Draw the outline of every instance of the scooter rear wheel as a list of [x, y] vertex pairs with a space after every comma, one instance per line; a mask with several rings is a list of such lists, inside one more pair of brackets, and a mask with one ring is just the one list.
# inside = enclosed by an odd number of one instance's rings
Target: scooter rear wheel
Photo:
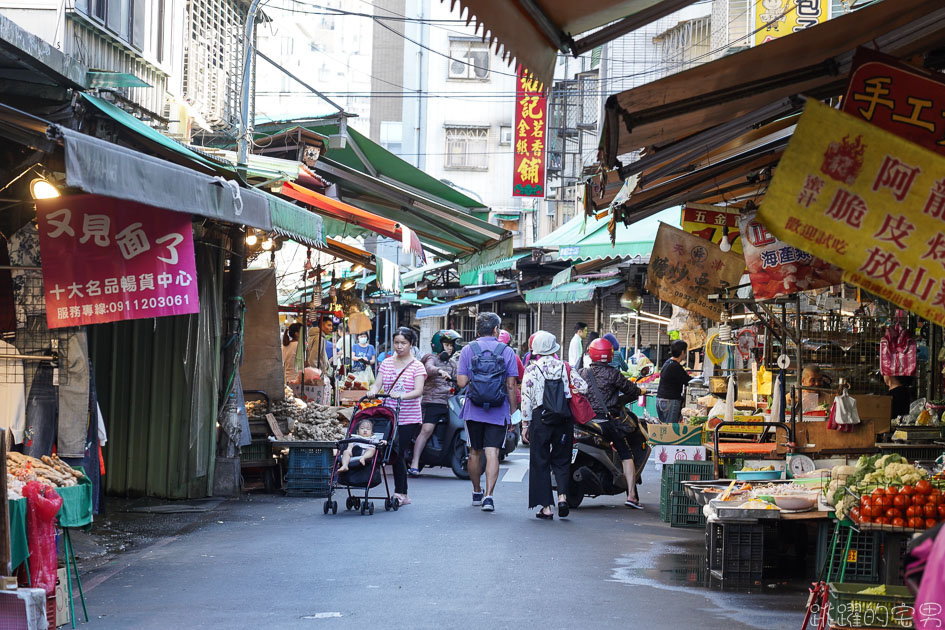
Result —
[[457, 478], [467, 480], [470, 478], [467, 467], [468, 455], [468, 445], [458, 432], [453, 440], [452, 449], [452, 455], [450, 461], [452, 471]]
[[566, 499], [570, 508], [575, 509], [579, 507], [583, 501], [584, 495], [580, 488], [573, 481], [569, 483], [566, 493]]

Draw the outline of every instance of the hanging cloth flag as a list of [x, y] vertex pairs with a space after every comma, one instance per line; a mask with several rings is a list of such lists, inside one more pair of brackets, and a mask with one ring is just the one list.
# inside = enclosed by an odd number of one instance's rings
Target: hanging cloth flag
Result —
[[399, 294], [402, 287], [400, 270], [398, 265], [392, 261], [380, 257], [376, 257], [377, 269], [377, 278], [378, 286], [382, 291]]
[[402, 248], [404, 252], [415, 254], [422, 262], [426, 262], [425, 254], [420, 240], [417, 234], [411, 229], [401, 224], [397, 224], [401, 232], [402, 244]]

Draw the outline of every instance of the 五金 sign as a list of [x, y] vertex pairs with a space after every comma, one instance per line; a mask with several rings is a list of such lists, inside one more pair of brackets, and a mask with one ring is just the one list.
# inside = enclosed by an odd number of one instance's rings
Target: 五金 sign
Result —
[[724, 231], [727, 226], [729, 242], [732, 247], [731, 252], [742, 253], [742, 247], [739, 237], [739, 231], [737, 220], [739, 215], [738, 210], [707, 204], [692, 203], [685, 206], [682, 215], [682, 227], [685, 231], [695, 235], [719, 245], [723, 237]]
[[828, 19], [829, 0], [753, 0], [754, 24], [753, 45], [759, 45], [768, 41], [798, 32], [824, 22]]
[[520, 70], [517, 79], [514, 147], [513, 196], [532, 197], [544, 197], [545, 167], [546, 98], [538, 81], [523, 75], [524, 70]]
[[199, 308], [192, 228], [188, 215], [141, 204], [94, 195], [78, 195], [36, 201], [48, 327], [55, 328], [198, 312]]
[[855, 117], [810, 99], [759, 210], [759, 216], [773, 235], [798, 248], [818, 256], [845, 270], [844, 279], [938, 324], [945, 324], [945, 158]]

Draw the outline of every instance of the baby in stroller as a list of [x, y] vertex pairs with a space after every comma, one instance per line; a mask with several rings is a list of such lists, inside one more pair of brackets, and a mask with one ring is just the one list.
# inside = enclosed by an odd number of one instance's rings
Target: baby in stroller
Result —
[[[377, 450], [374, 445], [365, 443], [351, 442], [341, 456], [341, 465], [338, 469], [338, 472], [345, 472], [349, 471], [351, 465], [359, 465], [364, 468], [369, 465]], [[357, 428], [357, 435], [367, 440], [371, 440], [373, 436], [374, 422], [368, 419], [364, 419], [359, 422]]]

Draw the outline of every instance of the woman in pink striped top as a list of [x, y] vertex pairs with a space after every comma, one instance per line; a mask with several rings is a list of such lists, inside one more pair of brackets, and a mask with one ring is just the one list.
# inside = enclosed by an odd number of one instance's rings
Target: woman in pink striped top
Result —
[[403, 456], [409, 446], [419, 433], [422, 421], [421, 400], [426, 372], [423, 364], [412, 356], [411, 348], [417, 341], [415, 332], [409, 328], [401, 327], [396, 330], [392, 340], [395, 354], [380, 364], [377, 378], [368, 395], [373, 396], [382, 391], [389, 395], [384, 404], [398, 411], [398, 434], [391, 463], [395, 482], [395, 495], [403, 506], [412, 502], [407, 495], [407, 471]]

